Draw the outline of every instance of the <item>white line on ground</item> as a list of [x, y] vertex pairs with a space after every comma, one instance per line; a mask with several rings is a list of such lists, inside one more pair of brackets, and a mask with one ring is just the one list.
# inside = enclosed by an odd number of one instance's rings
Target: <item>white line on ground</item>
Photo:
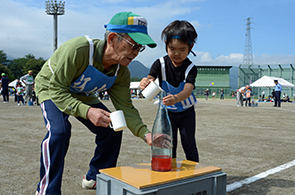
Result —
[[274, 109], [286, 111], [295, 112], [295, 110], [288, 109], [284, 109], [280, 107], [281, 108], [274, 107], [269, 108], [267, 109]]
[[287, 163], [279, 166], [275, 168], [268, 170], [262, 173], [256, 175], [252, 177], [244, 179], [244, 180], [237, 182], [235, 182], [226, 186], [226, 191], [229, 192], [230, 192], [239, 188], [246, 184], [249, 184], [256, 181], [264, 178], [268, 176], [269, 175], [274, 174], [281, 171], [289, 168], [295, 165], [295, 160], [292, 161]]

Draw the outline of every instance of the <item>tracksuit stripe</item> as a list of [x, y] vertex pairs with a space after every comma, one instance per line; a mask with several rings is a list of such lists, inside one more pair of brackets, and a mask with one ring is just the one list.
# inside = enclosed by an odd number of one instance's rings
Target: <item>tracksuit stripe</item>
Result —
[[49, 180], [50, 160], [50, 156], [49, 143], [51, 135], [50, 128], [51, 127], [50, 124], [49, 120], [48, 120], [45, 106], [44, 101], [42, 104], [41, 102], [41, 107], [43, 114], [44, 117], [46, 121], [46, 127], [49, 132], [49, 135], [47, 139], [43, 141], [42, 146], [43, 160], [43, 164], [45, 168], [45, 174], [40, 183], [40, 195], [46, 194], [45, 193], [48, 186]]

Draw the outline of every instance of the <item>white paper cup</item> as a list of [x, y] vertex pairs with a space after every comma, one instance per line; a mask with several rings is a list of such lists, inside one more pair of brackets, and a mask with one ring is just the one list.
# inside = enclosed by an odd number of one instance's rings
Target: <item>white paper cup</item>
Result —
[[159, 86], [153, 81], [151, 81], [149, 85], [142, 91], [143, 96], [148, 100], [150, 101], [154, 98], [155, 98], [158, 93], [162, 90], [160, 86]]
[[110, 122], [110, 127], [113, 128], [114, 131], [120, 131], [127, 128], [127, 125], [125, 119], [124, 114], [122, 110], [118, 110], [118, 111], [113, 112], [110, 114], [111, 124]]

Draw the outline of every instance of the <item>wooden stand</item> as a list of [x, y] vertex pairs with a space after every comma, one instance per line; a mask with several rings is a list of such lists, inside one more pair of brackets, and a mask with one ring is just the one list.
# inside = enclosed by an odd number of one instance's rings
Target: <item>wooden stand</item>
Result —
[[210, 166], [202, 165], [198, 163], [186, 160], [178, 159], [173, 159], [172, 170], [167, 172], [158, 172], [151, 170], [151, 163], [142, 163], [137, 165], [131, 166], [118, 167], [100, 170], [101, 174], [97, 174], [97, 195], [162, 195], [160, 194], [179, 195], [197, 194], [204, 195], [226, 195], [226, 173], [221, 172], [221, 168]]

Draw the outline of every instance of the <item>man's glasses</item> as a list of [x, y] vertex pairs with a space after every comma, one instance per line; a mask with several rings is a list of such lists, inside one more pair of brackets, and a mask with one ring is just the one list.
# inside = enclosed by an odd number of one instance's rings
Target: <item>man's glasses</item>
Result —
[[134, 44], [129, 41], [119, 34], [117, 32], [117, 35], [123, 39], [128, 43], [131, 45], [133, 51], [134, 50], [138, 50], [140, 52], [144, 51], [145, 47], [144, 45], [136, 44]]

